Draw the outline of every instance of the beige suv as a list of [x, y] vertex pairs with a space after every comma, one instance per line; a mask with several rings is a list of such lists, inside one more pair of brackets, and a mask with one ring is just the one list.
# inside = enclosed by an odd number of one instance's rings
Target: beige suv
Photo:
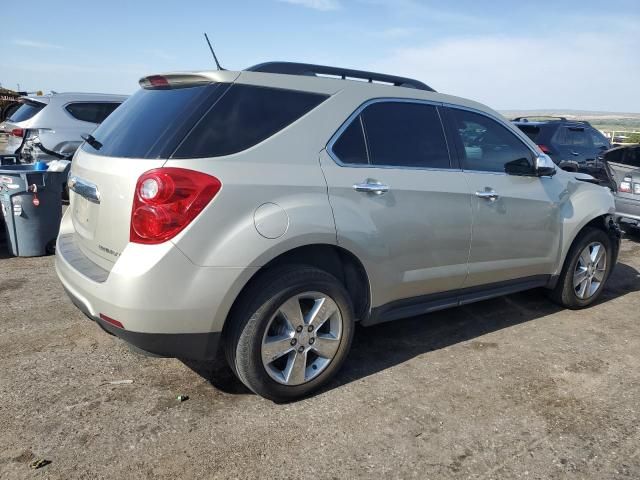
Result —
[[267, 63], [240, 72], [224, 71], [167, 74], [142, 78], [141, 89], [110, 116], [76, 152], [70, 176], [71, 199], [58, 236], [56, 270], [73, 303], [105, 330], [141, 348], [160, 355], [212, 360], [220, 348], [241, 381], [258, 394], [277, 401], [293, 400], [321, 386], [338, 371], [349, 351], [356, 321], [366, 326], [536, 287], [546, 287], [555, 301], [572, 309], [588, 306], [598, 298], [616, 260], [620, 239], [611, 218], [615, 205], [610, 191], [559, 169], [521, 132], [489, 108], [471, 101], [438, 93], [420, 82], [400, 77], [305, 64]]

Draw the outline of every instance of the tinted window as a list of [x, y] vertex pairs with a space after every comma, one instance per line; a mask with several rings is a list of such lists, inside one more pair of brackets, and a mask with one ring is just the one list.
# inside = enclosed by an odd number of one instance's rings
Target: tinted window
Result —
[[86, 151], [100, 155], [135, 158], [149, 158], [168, 157], [173, 151], [188, 130], [209, 106], [217, 93], [224, 90], [219, 84], [197, 86], [186, 88], [162, 89], [140, 89], [109, 116], [105, 120], [91, 135], [102, 145], [98, 150], [86, 142], [82, 148]]
[[518, 124], [517, 127], [524, 133], [533, 141], [536, 142], [536, 140], [539, 136], [541, 130], [540, 127], [532, 125], [524, 125]]
[[368, 164], [367, 152], [360, 115], [357, 118], [352, 121], [332, 147], [333, 153], [339, 158], [341, 162], [348, 164]]
[[78, 102], [69, 104], [65, 108], [75, 119], [87, 122], [99, 124], [103, 122], [105, 118], [109, 116], [120, 104], [118, 103], [98, 103]]
[[27, 120], [34, 116], [47, 105], [39, 102], [24, 102], [8, 119], [8, 121], [15, 122], [19, 122]]
[[591, 143], [584, 127], [561, 127], [554, 137], [554, 141], [560, 146], [590, 147]]
[[222, 156], [239, 152], [257, 144], [273, 135], [298, 119], [325, 100], [328, 96], [311, 93], [246, 85], [233, 85], [206, 114], [182, 142], [173, 156], [175, 158], [188, 158]]
[[606, 154], [606, 160], [610, 162], [616, 163], [628, 166], [640, 168], [640, 147], [625, 147], [623, 148], [619, 148], [611, 151]]
[[532, 164], [532, 153], [518, 137], [502, 125], [486, 116], [463, 110], [451, 109], [452, 115], [461, 145], [462, 164], [464, 169], [469, 170], [500, 172], [505, 172], [505, 166], [509, 163], [516, 165]]
[[373, 165], [439, 168], [450, 168], [450, 161], [444, 133], [436, 107], [430, 105], [408, 102], [383, 102], [370, 105], [363, 111], [362, 116], [369, 148], [370, 162]]
[[603, 148], [610, 149], [610, 144], [607, 138], [598, 131], [594, 129], [590, 129], [589, 131], [594, 148]]

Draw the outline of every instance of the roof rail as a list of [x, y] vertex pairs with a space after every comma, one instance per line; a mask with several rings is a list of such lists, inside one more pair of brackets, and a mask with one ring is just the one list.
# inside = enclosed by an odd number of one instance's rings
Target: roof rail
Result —
[[247, 68], [246, 71], [295, 75], [306, 76], [316, 76], [323, 75], [336, 76], [342, 79], [353, 79], [366, 80], [370, 83], [376, 82], [417, 89], [435, 92], [435, 90], [420, 81], [408, 78], [378, 73], [349, 69], [327, 66], [310, 64], [289, 62], [267, 62]]
[[566, 117], [559, 116], [541, 115], [531, 115], [527, 116], [522, 116], [512, 119], [512, 121], [530, 121], [527, 119], [540, 118], [544, 118], [553, 119], [561, 121], [567, 121]]

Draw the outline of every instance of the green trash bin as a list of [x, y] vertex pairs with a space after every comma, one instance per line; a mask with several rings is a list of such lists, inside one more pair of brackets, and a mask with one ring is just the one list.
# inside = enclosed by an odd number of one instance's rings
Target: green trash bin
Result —
[[10, 253], [15, 256], [27, 257], [44, 255], [53, 251], [61, 220], [62, 212], [62, 187], [68, 175], [68, 168], [61, 172], [35, 170], [33, 165], [5, 165], [0, 168], [0, 203], [5, 226], [7, 246]]

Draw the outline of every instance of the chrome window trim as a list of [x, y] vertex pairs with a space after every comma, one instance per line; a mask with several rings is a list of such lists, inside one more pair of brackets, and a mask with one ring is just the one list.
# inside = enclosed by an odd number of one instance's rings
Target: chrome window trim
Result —
[[[352, 112], [334, 134], [333, 134], [325, 147], [328, 154], [337, 165], [341, 167], [358, 168], [372, 168], [385, 169], [408, 170], [441, 171], [461, 171], [461, 169], [457, 168], [452, 165], [453, 161], [451, 150], [448, 141], [446, 128], [438, 108], [445, 105], [441, 102], [417, 99], [390, 97], [381, 97], [368, 100], [361, 104], [356, 110]], [[360, 118], [360, 122], [365, 140], [365, 148], [369, 159], [369, 154], [368, 145], [365, 127], [360, 115], [368, 106], [377, 103], [413, 103], [429, 105], [436, 107], [442, 130], [449, 156], [450, 164], [450, 168], [416, 167], [389, 165], [358, 164], [342, 162], [333, 150], [333, 146], [341, 135], [351, 124], [356, 118]]]

